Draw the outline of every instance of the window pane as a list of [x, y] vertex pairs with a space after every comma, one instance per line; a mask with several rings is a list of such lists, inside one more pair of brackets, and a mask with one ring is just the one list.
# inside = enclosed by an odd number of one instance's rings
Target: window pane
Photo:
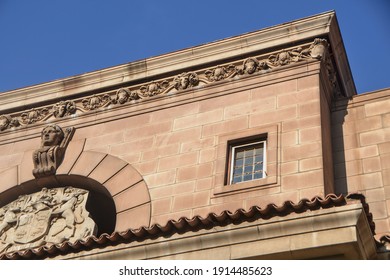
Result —
[[253, 165], [253, 157], [249, 157], [251, 158], [245, 158], [245, 163], [246, 167], [248, 165]]
[[253, 168], [252, 164], [251, 166], [245, 166], [244, 171], [245, 174], [252, 173], [253, 169]]
[[235, 165], [236, 167], [243, 166], [243, 159], [238, 159], [240, 160], [236, 160]]
[[248, 181], [252, 180], [252, 174], [248, 175], [245, 175], [244, 177], [244, 181]]
[[254, 168], [255, 173], [256, 171], [260, 171], [261, 170], [262, 172], [263, 168], [263, 165], [261, 164], [256, 164]]
[[245, 154], [244, 155], [245, 157], [249, 157], [253, 156], [254, 152], [253, 148], [249, 149], [251, 150], [245, 150]]
[[243, 169], [241, 168], [236, 168], [235, 170], [234, 168], [233, 176], [242, 175], [243, 171]]
[[236, 159], [241, 158], [245, 157], [244, 156], [244, 152], [242, 151], [238, 152], [236, 154]]
[[261, 163], [263, 160], [263, 156], [261, 155], [260, 157], [259, 155], [255, 157], [255, 163]]
[[242, 177], [241, 176], [239, 177], [235, 177], [233, 178], [233, 182], [231, 183], [235, 184], [233, 183], [238, 183], [242, 181]]
[[258, 172], [254, 174], [254, 179], [259, 179], [263, 177], [263, 173], [262, 172]]

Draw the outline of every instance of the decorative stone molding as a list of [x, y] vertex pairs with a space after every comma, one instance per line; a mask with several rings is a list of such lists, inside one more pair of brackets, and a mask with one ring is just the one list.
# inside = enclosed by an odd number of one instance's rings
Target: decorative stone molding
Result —
[[50, 189], [44, 188], [39, 192], [27, 195], [22, 195], [16, 200], [0, 208], [0, 253], [16, 251], [40, 246], [44, 245], [57, 244], [67, 241], [73, 242], [77, 240], [84, 239], [96, 234], [98, 228], [86, 209], [86, 204], [89, 192], [85, 190], [72, 187], [66, 187], [64, 188], [56, 188]]
[[270, 53], [250, 57], [214, 67], [191, 72], [187, 72], [171, 77], [142, 84], [135, 85], [92, 95], [92, 96], [63, 101], [59, 101], [58, 103], [40, 108], [35, 108], [22, 112], [17, 112], [7, 115], [0, 116], [0, 132], [41, 122], [52, 119], [60, 119], [69, 116], [73, 116], [91, 111], [95, 111], [112, 106], [119, 106], [124, 105], [130, 102], [142, 102], [142, 100], [164, 95], [171, 94], [199, 86], [202, 86], [246, 75], [263, 74], [301, 61], [320, 60], [326, 64], [328, 71], [328, 75], [334, 90], [334, 95], [339, 95], [340, 91], [335, 70], [329, 54], [329, 45], [327, 40], [317, 38], [310, 44], [306, 44]]
[[61, 118], [75, 113], [76, 111], [76, 106], [75, 102], [71, 101], [67, 100], [69, 101], [61, 101], [55, 104], [52, 109], [54, 117], [57, 118]]
[[65, 151], [74, 133], [75, 128], [67, 128], [64, 132], [58, 125], [52, 124], [47, 126], [42, 130], [41, 137], [41, 147], [33, 152], [33, 161], [34, 165], [33, 174], [35, 178], [38, 178], [55, 174], [57, 169], [62, 162], [65, 154]]
[[111, 99], [109, 95], [107, 94], [100, 95], [96, 95], [94, 94], [93, 96], [82, 100], [81, 102], [84, 110], [89, 111], [96, 110], [96, 109], [108, 106], [111, 102]]
[[48, 108], [42, 108], [40, 109], [32, 109], [28, 111], [21, 114], [20, 123], [25, 125], [35, 123], [37, 122], [46, 120], [49, 116], [49, 112], [50, 112]]
[[12, 118], [8, 115], [1, 115], [0, 118], [0, 131], [2, 131], [8, 128], [18, 127], [20, 124], [18, 119]]
[[197, 74], [193, 72], [189, 72], [191, 73], [183, 73], [175, 77], [173, 81], [173, 85], [176, 90], [184, 90], [191, 87], [197, 86], [199, 83], [199, 79]]

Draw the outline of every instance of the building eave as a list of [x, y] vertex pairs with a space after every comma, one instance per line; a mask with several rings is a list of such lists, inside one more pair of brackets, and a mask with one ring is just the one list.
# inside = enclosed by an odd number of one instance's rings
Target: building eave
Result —
[[[169, 73], [178, 73], [201, 67], [210, 63], [230, 60], [236, 57], [245, 57], [257, 52], [293, 45], [299, 42], [307, 41], [317, 37], [329, 37], [336, 58], [341, 63], [335, 62], [339, 69], [348, 64], [337, 22], [335, 18], [335, 13], [331, 11], [291, 22], [229, 38], [149, 58], [75, 76], [50, 82], [1, 93], [0, 102], [0, 112], [7, 111], [11, 108], [28, 109], [34, 103], [37, 107], [41, 104], [74, 98], [81, 95], [119, 87], [123, 85], [139, 81], [152, 80]], [[346, 90], [348, 96], [355, 94], [352, 77], [349, 71], [343, 71], [341, 78], [348, 83]]]

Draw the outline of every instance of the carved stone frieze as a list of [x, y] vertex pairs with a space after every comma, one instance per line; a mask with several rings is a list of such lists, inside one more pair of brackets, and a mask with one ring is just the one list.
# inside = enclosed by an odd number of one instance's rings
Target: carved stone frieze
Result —
[[34, 165], [33, 174], [35, 178], [40, 178], [45, 176], [54, 175], [57, 169], [62, 162], [65, 154], [66, 149], [74, 133], [74, 128], [68, 128], [64, 131], [58, 125], [52, 124], [47, 126], [42, 130], [41, 135], [41, 147], [33, 152], [33, 161]]
[[74, 114], [78, 111], [82, 113], [106, 108], [110, 105], [119, 106], [131, 103], [137, 102], [160, 95], [171, 94], [194, 87], [201, 86], [217, 82], [244, 75], [262, 74], [270, 71], [275, 71], [279, 68], [301, 61], [320, 60], [326, 64], [328, 71], [328, 76], [334, 88], [335, 95], [340, 95], [340, 88], [338, 84], [337, 77], [334, 67], [329, 55], [329, 45], [327, 40], [318, 38], [311, 43], [284, 49], [271, 53], [250, 57], [214, 67], [190, 72], [185, 72], [181, 74], [163, 79], [108, 91], [87, 97], [77, 98], [73, 100], [61, 101], [53, 105], [41, 108], [37, 108], [22, 112], [15, 112], [9, 115], [4, 115], [0, 116], [0, 131], [5, 131], [14, 127], [20, 127], [45, 121], [52, 119], [64, 118]]
[[76, 105], [74, 101], [69, 101], [61, 101], [55, 104], [52, 109], [54, 117], [57, 118], [61, 118], [75, 113], [76, 111]]
[[236, 74], [237, 74], [237, 67], [234, 65], [229, 65], [227, 66], [218, 66], [215, 68], [210, 70], [206, 70], [205, 73], [205, 75], [208, 81], [213, 82], [219, 81], [232, 77]]
[[193, 72], [189, 72], [191, 73], [183, 73], [175, 77], [173, 81], [173, 85], [176, 90], [184, 90], [191, 87], [197, 86], [199, 83], [199, 78], [197, 74]]
[[115, 104], [125, 104], [126, 102], [139, 99], [139, 97], [135, 92], [131, 92], [131, 91], [125, 88], [120, 88], [116, 93], [116, 95], [114, 99], [113, 97], [112, 103]]
[[139, 94], [138, 92], [139, 97], [144, 98], [146, 98], [161, 94], [168, 88], [170, 83], [166, 80], [159, 82], [153, 82], [149, 84], [141, 86], [139, 89]]
[[310, 47], [309, 49], [310, 51], [310, 56], [313, 58], [318, 59], [322, 59], [324, 60], [328, 51], [329, 47], [327, 40], [316, 38], [313, 43]]
[[16, 200], [0, 208], [0, 254], [15, 251], [46, 245], [61, 243], [65, 241], [73, 242], [96, 234], [97, 230], [96, 224], [90, 216], [86, 208], [86, 204], [89, 192], [85, 190], [72, 187], [67, 187], [63, 188], [56, 188], [50, 189], [44, 188], [39, 192], [26, 195], [22, 195]]
[[83, 108], [88, 111], [95, 110], [99, 108], [105, 107], [109, 105], [111, 103], [111, 99], [109, 95], [108, 94], [100, 95], [95, 95], [95, 93], [92, 97], [86, 98], [81, 101]]
[[31, 124], [47, 119], [49, 116], [49, 112], [50, 112], [48, 108], [43, 108], [41, 109], [32, 109], [28, 111], [21, 114], [21, 123], [27, 125], [27, 124]]
[[0, 118], [0, 131], [2, 131], [8, 128], [17, 127], [20, 125], [19, 121], [16, 119], [15, 119], [8, 115], [1, 115]]

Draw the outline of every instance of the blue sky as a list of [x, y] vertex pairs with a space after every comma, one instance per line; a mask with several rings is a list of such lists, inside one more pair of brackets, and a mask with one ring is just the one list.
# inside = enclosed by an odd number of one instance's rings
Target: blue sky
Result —
[[271, 1], [251, 0], [232, 1], [214, 0], [181, 1], [175, 0], [145, 0], [139, 1], [118, 0], [0, 0], [0, 92], [68, 77], [169, 52], [202, 44], [279, 24], [335, 9], [358, 93], [390, 87], [390, 0], [275, 0]]

